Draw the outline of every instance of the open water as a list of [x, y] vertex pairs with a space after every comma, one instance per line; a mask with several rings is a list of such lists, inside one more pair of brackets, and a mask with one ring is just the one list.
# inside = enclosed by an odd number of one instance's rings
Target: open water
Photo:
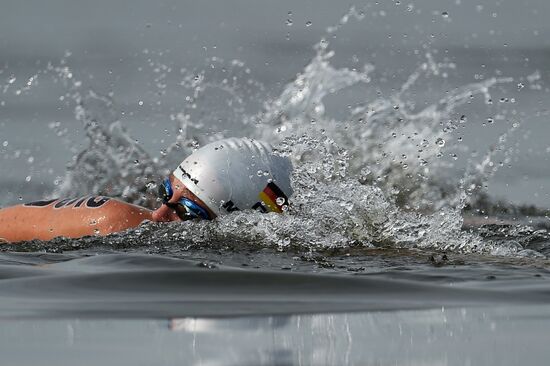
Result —
[[491, 0], [468, 5], [460, 1], [364, 2], [347, 7], [327, 2], [227, 3], [150, 3], [70, 2], [0, 4], [0, 207], [43, 198], [102, 194], [154, 208], [156, 183], [194, 149], [222, 137], [247, 136], [271, 141], [278, 153], [292, 158], [295, 168], [290, 211], [282, 215], [241, 212], [209, 222], [151, 224], [111, 236], [6, 245], [0, 247], [0, 352], [6, 365], [64, 364], [327, 365], [401, 364], [407, 365], [544, 364], [548, 358], [550, 234], [548, 230], [548, 109], [548, 3], [532, 0], [520, 6]]

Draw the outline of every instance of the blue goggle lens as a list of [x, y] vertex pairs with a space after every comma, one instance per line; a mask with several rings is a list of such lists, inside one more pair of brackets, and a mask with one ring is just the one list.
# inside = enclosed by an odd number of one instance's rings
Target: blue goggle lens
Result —
[[[187, 217], [198, 218], [206, 219], [206, 220], [210, 219], [210, 216], [206, 210], [191, 200], [184, 197], [179, 200], [175, 209], [177, 214], [181, 217], [181, 214], [183, 214]], [[181, 212], [182, 208], [185, 212]]]
[[168, 203], [168, 201], [172, 198], [173, 194], [173, 192], [171, 184], [169, 178], [167, 178], [163, 180], [162, 184], [159, 185], [158, 190], [158, 195], [162, 200], [164, 204]]
[[210, 216], [206, 210], [193, 201], [183, 196], [177, 203], [169, 203], [168, 201], [172, 198], [173, 194], [173, 190], [169, 178], [166, 178], [159, 187], [158, 193], [164, 204], [173, 209], [176, 213], [182, 220], [186, 220], [192, 218], [200, 218], [208, 220]]

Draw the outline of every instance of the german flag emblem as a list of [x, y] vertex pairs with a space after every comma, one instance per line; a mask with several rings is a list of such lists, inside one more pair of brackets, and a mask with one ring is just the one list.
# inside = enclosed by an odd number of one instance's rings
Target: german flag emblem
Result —
[[280, 188], [274, 183], [270, 181], [263, 191], [259, 193], [259, 197], [264, 204], [268, 207], [270, 211], [280, 213], [283, 211], [283, 206], [288, 205], [288, 198]]

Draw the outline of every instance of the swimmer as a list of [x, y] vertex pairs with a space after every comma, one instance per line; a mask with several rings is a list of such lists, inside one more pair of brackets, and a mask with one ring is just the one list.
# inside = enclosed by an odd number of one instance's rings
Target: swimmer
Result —
[[112, 198], [101, 196], [45, 200], [0, 209], [0, 242], [14, 243], [36, 239], [41, 240], [50, 240], [56, 237], [76, 238], [93, 235], [102, 236], [136, 227], [146, 220], [157, 222], [181, 221], [193, 219], [203, 219], [210, 220], [237, 210], [252, 209], [264, 212], [282, 212], [288, 204], [288, 198], [292, 193], [290, 178], [292, 167], [289, 159], [273, 154], [272, 147], [267, 143], [247, 138], [230, 138], [206, 145], [189, 156], [166, 178], [159, 185], [159, 195], [162, 205], [154, 211]]

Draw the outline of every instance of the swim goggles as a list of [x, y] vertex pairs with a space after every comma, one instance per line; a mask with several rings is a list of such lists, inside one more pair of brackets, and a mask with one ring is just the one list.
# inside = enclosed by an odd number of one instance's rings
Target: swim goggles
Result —
[[175, 211], [178, 216], [183, 220], [187, 220], [191, 219], [198, 218], [209, 220], [211, 218], [207, 210], [206, 210], [193, 201], [185, 197], [180, 198], [179, 202], [173, 203], [169, 202], [173, 195], [173, 189], [169, 178], [165, 178], [159, 186], [158, 193], [164, 204]]

